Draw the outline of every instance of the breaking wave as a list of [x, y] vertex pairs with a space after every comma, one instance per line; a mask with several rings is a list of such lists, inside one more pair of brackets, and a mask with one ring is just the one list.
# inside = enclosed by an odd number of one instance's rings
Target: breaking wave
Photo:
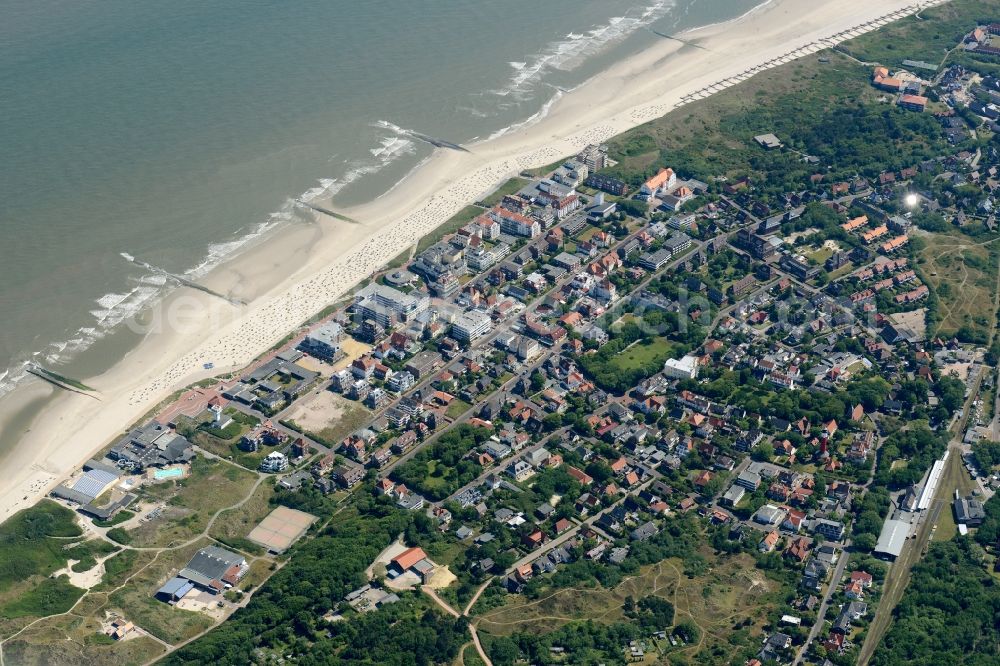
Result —
[[508, 63], [514, 71], [505, 86], [492, 92], [500, 96], [523, 96], [535, 87], [548, 72], [553, 70], [570, 71], [577, 67], [587, 58], [624, 39], [637, 30], [649, 25], [667, 14], [675, 5], [674, 0], [658, 0], [650, 4], [630, 10], [624, 16], [612, 17], [605, 23], [582, 33], [570, 32], [563, 39], [551, 42], [540, 52], [527, 61], [513, 61]]

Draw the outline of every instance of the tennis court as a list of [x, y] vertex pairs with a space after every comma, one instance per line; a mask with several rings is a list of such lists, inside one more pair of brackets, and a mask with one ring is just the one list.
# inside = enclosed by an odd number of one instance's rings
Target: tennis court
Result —
[[282, 553], [286, 550], [305, 533], [317, 518], [310, 514], [283, 506], [279, 506], [264, 518], [248, 535], [249, 540], [265, 548], [270, 552], [276, 554]]

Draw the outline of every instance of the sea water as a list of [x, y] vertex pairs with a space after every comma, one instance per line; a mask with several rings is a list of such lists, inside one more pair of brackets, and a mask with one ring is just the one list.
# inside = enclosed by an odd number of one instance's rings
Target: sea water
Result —
[[0, 395], [16, 385], [30, 359], [70, 376], [86, 376], [107, 367], [136, 341], [121, 329], [127, 319], [161, 299], [176, 284], [125, 259], [128, 255], [193, 280], [281, 225], [299, 223], [293, 199], [330, 198], [342, 205], [358, 204], [387, 191], [433, 150], [409, 134], [410, 130], [460, 143], [496, 136], [544, 114], [554, 98], [614, 63], [673, 32], [735, 18], [762, 0], [386, 0], [363, 2], [354, 0], [6, 0], [0, 23], [0, 330]]

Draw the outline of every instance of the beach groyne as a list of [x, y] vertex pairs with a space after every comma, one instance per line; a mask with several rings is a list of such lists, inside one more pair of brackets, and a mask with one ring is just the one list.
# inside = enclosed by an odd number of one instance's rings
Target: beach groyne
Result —
[[301, 199], [295, 199], [296, 204], [336, 219], [348, 222], [354, 224], [360, 224], [359, 221], [321, 206], [309, 202]]
[[234, 305], [241, 306], [246, 305], [246, 301], [222, 294], [182, 276], [170, 272], [141, 260], [125, 252], [121, 252], [121, 256], [131, 263], [132, 263], [184, 286], [197, 290], [226, 301]]
[[46, 382], [64, 390], [99, 399], [94, 393], [94, 389], [79, 381], [59, 374], [46, 369], [34, 363], [30, 363], [25, 367], [26, 372], [39, 378]]

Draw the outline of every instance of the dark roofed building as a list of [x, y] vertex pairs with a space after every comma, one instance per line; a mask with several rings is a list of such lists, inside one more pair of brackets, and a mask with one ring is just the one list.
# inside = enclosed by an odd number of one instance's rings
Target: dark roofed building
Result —
[[956, 523], [963, 524], [972, 527], [979, 527], [985, 519], [985, 512], [983, 504], [979, 500], [962, 498], [954, 501], [953, 506]]
[[107, 455], [117, 463], [119, 467], [140, 471], [148, 467], [156, 467], [171, 464], [189, 462], [195, 454], [191, 443], [172, 429], [156, 422], [152, 422], [144, 426], [133, 430], [116, 444]]
[[248, 566], [243, 556], [216, 546], [208, 546], [198, 551], [185, 567], [178, 573], [177, 577], [188, 580], [198, 587], [213, 593], [218, 593], [237, 583], [248, 570]]

